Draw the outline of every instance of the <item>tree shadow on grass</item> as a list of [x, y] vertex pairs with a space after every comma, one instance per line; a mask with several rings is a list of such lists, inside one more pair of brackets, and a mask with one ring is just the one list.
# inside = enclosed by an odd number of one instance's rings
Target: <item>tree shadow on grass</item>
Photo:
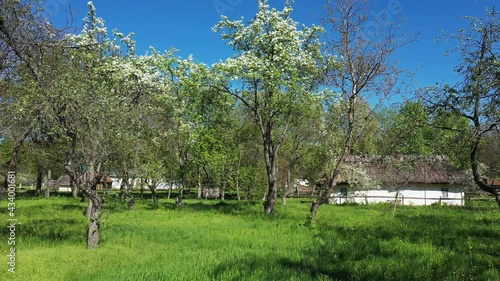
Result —
[[313, 273], [303, 268], [290, 266], [279, 258], [279, 256], [270, 256], [258, 257], [253, 254], [243, 258], [226, 259], [215, 267], [210, 276], [212, 280], [229, 280], [233, 281], [246, 280], [322, 280], [329, 279], [327, 276], [319, 272]]
[[150, 203], [148, 209], [156, 209], [161, 208], [169, 210], [176, 210], [182, 212], [184, 211], [189, 212], [196, 212], [211, 213], [232, 215], [241, 216], [256, 216], [254, 215], [262, 216], [262, 213], [260, 209], [258, 209], [260, 203], [254, 202], [221, 201], [216, 202], [212, 201], [206, 202], [205, 200], [200, 202], [191, 202], [185, 203], [179, 207], [174, 204], [176, 203], [160, 203], [157, 207]]
[[500, 276], [498, 255], [500, 244], [496, 242], [498, 228], [492, 228], [492, 220], [480, 218], [466, 218], [462, 216], [436, 213], [411, 215], [399, 214], [392, 220], [367, 225], [347, 226], [326, 224], [317, 226], [317, 232], [314, 237], [314, 245], [304, 250], [301, 259], [284, 258], [280, 260], [282, 265], [300, 272], [308, 272], [312, 277], [323, 276], [337, 280], [491, 280], [491, 276]]
[[[403, 234], [410, 240], [415, 242], [426, 241], [432, 241], [433, 245], [447, 247], [454, 250], [460, 250], [461, 245], [466, 244], [469, 239], [487, 242], [490, 239], [498, 239], [498, 225], [500, 225], [500, 217], [490, 218], [469, 216], [471, 215], [454, 216], [436, 213], [438, 214], [427, 214], [413, 215], [397, 214], [395, 218], [405, 226], [405, 230]], [[500, 252], [500, 243], [495, 243], [498, 247]]]

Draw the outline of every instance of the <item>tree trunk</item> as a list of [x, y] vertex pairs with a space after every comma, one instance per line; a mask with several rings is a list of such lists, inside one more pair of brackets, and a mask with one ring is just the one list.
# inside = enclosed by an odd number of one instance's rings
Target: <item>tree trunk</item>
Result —
[[324, 203], [319, 202], [319, 199], [318, 199], [314, 201], [313, 202], [310, 209], [311, 213], [311, 223], [315, 223], [317, 219], [317, 211], [320, 205]]
[[89, 214], [89, 218], [90, 220], [88, 234], [87, 249], [93, 249], [99, 247], [100, 237], [100, 230], [101, 232], [100, 223], [100, 215], [103, 202], [96, 190], [91, 190], [87, 195], [89, 198], [89, 206], [91, 206]]
[[89, 198], [89, 203], [86, 214], [89, 219], [89, 224], [87, 244], [87, 248], [90, 249], [97, 248], [100, 240], [100, 215], [103, 204], [103, 199], [99, 195], [97, 191], [97, 184], [103, 180], [104, 176], [102, 173], [95, 174], [93, 165], [90, 165], [90, 171], [86, 173], [87, 174], [78, 178], [74, 168], [71, 162], [71, 157], [73, 152], [68, 153], [68, 159], [65, 166], [65, 169], [68, 173], [72, 181], [75, 182], [79, 189], [81, 189], [83, 195]]
[[170, 180], [169, 186], [167, 199], [170, 199], [171, 198], [171, 194], [174, 182], [173, 180]]
[[223, 181], [221, 189], [221, 200], [224, 201], [225, 199], [225, 193], [226, 185], [226, 181]]
[[158, 205], [158, 200], [156, 192], [157, 183], [153, 181], [150, 182], [152, 183], [148, 183], [148, 186], [152, 194], [152, 199], [154, 204], [157, 205]]
[[[481, 136], [476, 136], [473, 143], [471, 152], [470, 157], [472, 170], [474, 181], [479, 188], [484, 191], [488, 192], [494, 196], [498, 206], [500, 207], [500, 188], [496, 188], [493, 186], [488, 185], [484, 178], [482, 178], [479, 168], [479, 162], [477, 159], [477, 155], [479, 147], [481, 140]], [[476, 128], [480, 128], [480, 126], [476, 124]]]
[[198, 176], [197, 180], [198, 182], [198, 186], [197, 199], [200, 200], [202, 199], [202, 184], [200, 167], [198, 167]]
[[155, 188], [153, 186], [151, 189], [152, 195], [152, 199], [154, 204], [157, 205], [158, 205], [158, 200]]
[[[345, 152], [342, 157], [337, 160], [335, 167], [330, 177], [327, 182], [327, 190], [322, 193], [320, 189], [320, 193], [318, 198], [312, 203], [310, 208], [311, 214], [311, 223], [315, 223], [316, 221], [317, 215], [317, 211], [321, 205], [328, 202], [329, 200], [330, 194], [333, 193], [334, 189], [337, 184], [337, 177], [340, 172], [340, 166], [346, 154]], [[346, 150], [344, 151], [346, 151], [350, 148], [346, 148]]]
[[131, 182], [127, 187], [127, 194], [130, 198], [134, 198], [133, 191], [135, 187], [136, 183], [136, 179], [134, 176], [131, 180]]
[[[35, 194], [36, 196], [40, 196], [41, 194], [42, 187], [44, 184], [45, 183], [44, 178], [44, 173], [42, 168], [40, 167], [38, 167], [37, 172], [36, 187]], [[48, 186], [49, 185], [45, 184], [45, 188], [48, 188]]]
[[264, 207], [265, 214], [269, 215], [273, 214], [277, 196], [277, 192], [278, 188], [277, 183], [277, 171], [276, 162], [277, 152], [277, 148], [271, 144], [270, 131], [267, 135], [266, 139], [265, 137], [264, 149], [266, 168], [268, 179], [268, 192], [265, 197], [265, 202], [263, 203]]
[[135, 200], [133, 197], [129, 200], [128, 204], [129, 210], [133, 210], [135, 207]]
[[236, 187], [236, 193], [238, 202], [242, 201], [241, 200], [240, 192], [239, 187], [239, 176], [237, 176], [236, 179], [235, 183]]
[[78, 197], [78, 193], [79, 191], [78, 187], [74, 181], [70, 177], [70, 184], [72, 192], [72, 197], [76, 199]]
[[181, 182], [179, 188], [178, 196], [176, 198], [176, 206], [178, 207], [182, 206], [183, 195], [184, 185], [184, 179], [182, 176]]
[[183, 193], [182, 195], [183, 191], [183, 187], [182, 186], [179, 190], [178, 196], [176, 198], [176, 206], [178, 207], [182, 206], [182, 201]]
[[398, 203], [398, 199], [400, 188], [397, 188], [397, 189], [394, 202], [393, 207], [393, 212], [396, 212], [397, 205]]
[[86, 216], [89, 220], [91, 218], [93, 205], [93, 201], [89, 198], [87, 207]]
[[126, 186], [126, 181], [128, 181], [128, 179], [123, 178], [121, 183], [120, 186], [120, 199], [123, 203], [125, 200], [125, 196], [126, 196], [125, 192]]
[[286, 184], [287, 186], [285, 191], [282, 197], [282, 201], [283, 205], [286, 205], [287, 203], [287, 196], [288, 196], [292, 193], [293, 189], [292, 190], [291, 175], [291, 171], [290, 167], [287, 171], [287, 175]]
[[141, 201], [144, 200], [144, 184], [147, 184], [145, 179], [141, 179], [140, 192], [140, 199]]
[[50, 191], [49, 182], [51, 178], [51, 170], [48, 170], [45, 183], [45, 197], [48, 198], [50, 197]]
[[352, 151], [354, 124], [355, 119], [354, 118], [356, 100], [358, 91], [356, 85], [354, 85], [352, 90], [352, 94], [349, 99], [349, 104], [347, 113], [348, 117], [348, 125], [342, 153], [336, 161], [332, 171], [328, 180], [327, 191], [320, 195], [312, 204], [310, 209], [311, 213], [311, 223], [316, 223], [317, 212], [318, 208], [323, 204], [328, 202], [331, 193], [333, 193], [334, 189], [337, 184], [337, 178], [340, 172], [340, 169], [345, 157]]

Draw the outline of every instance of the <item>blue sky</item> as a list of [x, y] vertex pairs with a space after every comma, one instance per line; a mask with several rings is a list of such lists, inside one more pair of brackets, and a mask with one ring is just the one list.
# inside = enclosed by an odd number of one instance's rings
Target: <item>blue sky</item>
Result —
[[[219, 35], [210, 30], [218, 21], [222, 13], [232, 19], [241, 19], [250, 20], [255, 14], [257, 7], [256, 0], [153, 0], [129, 1], [93, 0], [98, 16], [104, 19], [109, 30], [116, 28], [123, 33], [134, 32], [137, 43], [137, 54], [143, 54], [152, 46], [158, 50], [166, 50], [172, 47], [179, 50], [178, 55], [186, 57], [192, 53], [196, 61], [210, 64], [233, 55], [232, 49], [226, 45]], [[407, 19], [404, 32], [414, 33], [421, 32], [417, 41], [405, 47], [396, 53], [394, 58], [400, 60], [400, 67], [415, 72], [416, 86], [425, 86], [453, 81], [456, 77], [453, 68], [458, 62], [458, 56], [444, 56], [445, 52], [453, 47], [453, 45], [435, 41], [442, 28], [451, 34], [469, 23], [462, 19], [463, 16], [484, 16], [485, 7], [493, 7], [498, 0], [373, 0], [372, 17], [397, 2], [401, 8], [401, 16]], [[323, 14], [323, 7], [327, 0], [295, 0], [292, 18], [301, 24], [319, 24], [319, 19]], [[81, 19], [87, 15], [87, 0], [71, 0], [71, 4], [76, 25], [81, 27]], [[47, 0], [48, 7], [52, 9], [58, 17], [65, 15], [67, 8], [67, 0]], [[270, 5], [280, 10], [283, 6], [284, 0], [269, 0]]]

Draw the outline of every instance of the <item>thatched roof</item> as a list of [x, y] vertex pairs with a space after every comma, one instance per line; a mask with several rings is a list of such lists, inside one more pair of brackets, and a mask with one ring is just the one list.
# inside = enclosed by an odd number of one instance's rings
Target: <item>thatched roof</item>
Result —
[[[399, 185], [412, 183], [429, 184], [465, 184], [467, 180], [467, 173], [452, 167], [447, 156], [418, 156], [411, 155], [398, 157], [386, 156], [347, 156], [343, 166], [362, 170], [366, 173], [368, 177], [377, 182], [389, 185]], [[345, 169], [341, 175], [340, 182], [347, 182], [349, 175], [349, 169]]]

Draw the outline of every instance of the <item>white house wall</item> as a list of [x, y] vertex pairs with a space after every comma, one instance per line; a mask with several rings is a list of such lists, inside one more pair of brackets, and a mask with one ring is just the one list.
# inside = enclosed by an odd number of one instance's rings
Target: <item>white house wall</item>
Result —
[[[112, 189], [120, 189], [123, 179], [121, 178], [111, 177], [113, 181], [112, 185]], [[168, 190], [170, 187], [170, 182], [159, 182], [156, 189], [159, 190]], [[140, 183], [139, 179], [136, 178], [133, 186], [137, 187]], [[174, 182], [172, 186], [172, 189], [177, 189], [178, 187], [178, 185]], [[131, 182], [131, 179], [128, 180]]]
[[[430, 205], [434, 203], [438, 203], [452, 205], [463, 205], [464, 192], [462, 188], [450, 185], [415, 185], [411, 186], [406, 186], [400, 189], [398, 197], [399, 202], [404, 205]], [[376, 190], [355, 191], [353, 192], [348, 190], [347, 196], [342, 195], [342, 189], [348, 186], [339, 186], [330, 197], [330, 203], [335, 204], [340, 204], [354, 202], [363, 204], [366, 203], [383, 203], [394, 202], [396, 194], [396, 189], [388, 188], [383, 188]], [[440, 188], [448, 188], [447, 197]]]

